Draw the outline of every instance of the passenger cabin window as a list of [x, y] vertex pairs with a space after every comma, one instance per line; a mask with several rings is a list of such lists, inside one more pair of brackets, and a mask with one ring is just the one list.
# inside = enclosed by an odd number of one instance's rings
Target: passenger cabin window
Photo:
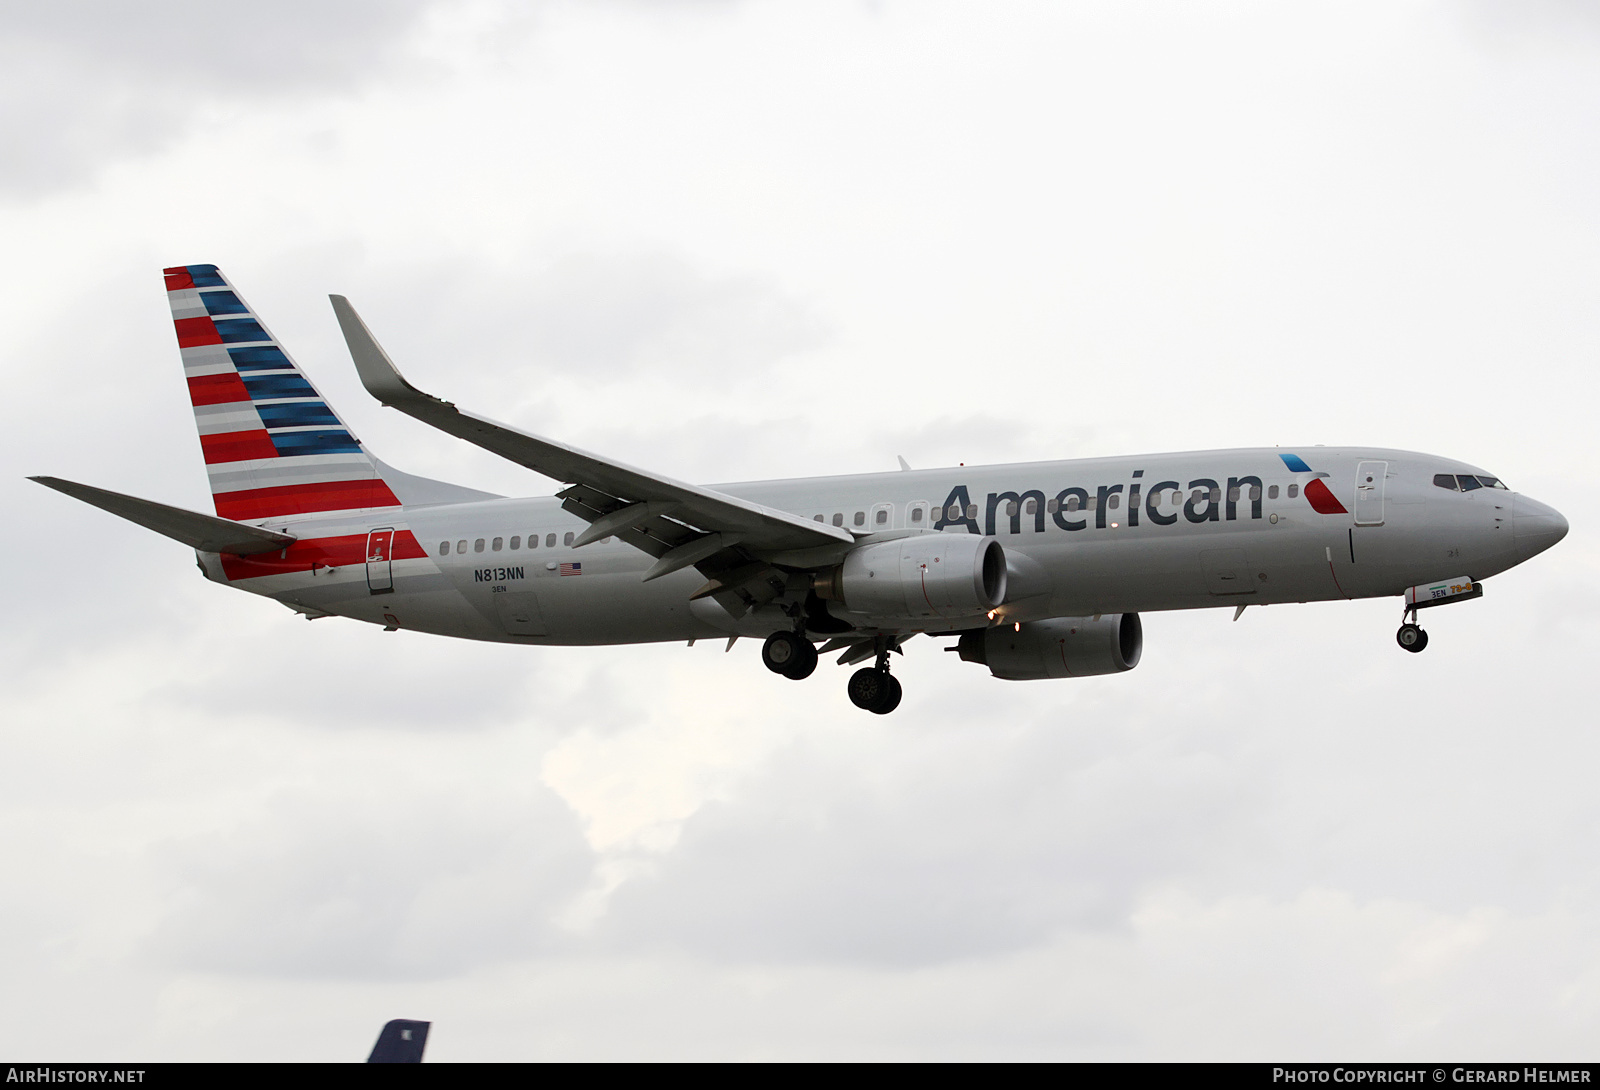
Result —
[[1260, 485], [1253, 485], [1249, 491], [1249, 498], [1252, 502], [1259, 501], [1262, 497], [1262, 490]]
[[888, 521], [888, 517], [889, 513], [887, 509], [880, 509], [875, 512], [874, 521], [875, 525], [880, 526], [885, 526]]
[[1016, 517], [1018, 514], [1018, 505], [1016, 501], [1008, 501], [1005, 510], [1006, 517]]
[[571, 546], [575, 538], [575, 532], [567, 532], [563, 538], [563, 544], [566, 546]]
[[1270, 486], [1269, 486], [1267, 494], [1269, 499], [1277, 499], [1279, 496], [1279, 486], [1275, 484]]
[[530, 550], [538, 548], [539, 542], [539, 536], [536, 534], [530, 534], [528, 537], [528, 547]]
[[814, 516], [814, 521], [821, 523], [825, 522], [825, 516], [822, 514], [818, 514]]
[[1074, 512], [1080, 509], [1080, 501], [1078, 496], [1072, 496], [1068, 498], [1066, 505], [1066, 511]]
[[458, 554], [466, 554], [468, 546], [467, 540], [463, 539], [457, 542], [456, 550]]
[[1453, 491], [1458, 490], [1458, 487], [1455, 475], [1451, 474], [1436, 474], [1433, 478], [1433, 482], [1435, 486]]
[[832, 525], [838, 527], [842, 527], [843, 523], [843, 516], [842, 512], [836, 512], [832, 517]]
[[1120, 502], [1120, 496], [1117, 494], [1113, 494], [1108, 497], [1107, 504], [1108, 509], [1118, 509]]
[[475, 540], [473, 546], [474, 552], [479, 553], [483, 552], [485, 548], [485, 539], [480, 538]]
[[1239, 487], [1235, 486], [1230, 488], [1228, 491], [1228, 499], [1232, 502], [1238, 502], [1241, 496], [1241, 491]]
[[1046, 508], [1047, 512], [1053, 515], [1059, 510], [1059, 504], [1056, 498], [1052, 498], [1047, 501]]
[[501, 551], [503, 547], [504, 541], [502, 537], [496, 537], [492, 540], [491, 547], [491, 551]]
[[1288, 486], [1287, 493], [1288, 498], [1296, 498], [1299, 494], [1299, 488], [1298, 484], [1292, 484]]
[[860, 527], [865, 525], [866, 519], [866, 515], [864, 511], [858, 511], [854, 513], [853, 520], [853, 525]]
[[557, 539], [557, 535], [554, 533], [550, 533], [546, 535], [545, 542], [545, 547], [555, 547]]
[[923, 522], [924, 514], [923, 508], [918, 506], [913, 506], [910, 512], [909, 520], [912, 525], [917, 525]]
[[1029, 515], [1033, 515], [1037, 514], [1038, 508], [1038, 500], [1034, 497], [1027, 500], [1025, 507], [1025, 513]]
[[447, 540], [440, 543], [439, 550], [439, 555], [444, 556], [449, 555], [450, 551], [450, 544]]
[[516, 551], [520, 549], [521, 540], [520, 535], [513, 535], [509, 541], [509, 550]]
[[975, 520], [978, 516], [978, 509], [976, 504], [969, 504], [966, 509], [966, 517]]

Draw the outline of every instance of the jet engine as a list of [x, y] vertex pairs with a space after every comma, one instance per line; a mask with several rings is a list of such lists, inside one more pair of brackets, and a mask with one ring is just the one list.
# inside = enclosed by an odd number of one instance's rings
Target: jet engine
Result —
[[1138, 613], [1129, 613], [1090, 618], [1059, 618], [965, 632], [957, 645], [961, 660], [985, 664], [994, 676], [1011, 681], [1087, 676], [1128, 671], [1137, 665], [1142, 652], [1142, 626]]
[[910, 619], [977, 616], [996, 608], [1006, 599], [1007, 566], [1003, 548], [994, 537], [947, 533], [929, 533], [860, 546], [847, 553], [842, 563], [815, 576], [814, 586], [819, 598], [839, 602], [847, 611], [885, 618]]

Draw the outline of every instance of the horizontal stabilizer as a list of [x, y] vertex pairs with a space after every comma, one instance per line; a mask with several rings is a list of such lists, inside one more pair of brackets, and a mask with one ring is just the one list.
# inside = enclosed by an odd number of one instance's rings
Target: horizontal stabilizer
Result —
[[32, 480], [204, 552], [246, 555], [284, 548], [296, 540], [293, 536], [229, 520], [48, 476], [32, 476]]

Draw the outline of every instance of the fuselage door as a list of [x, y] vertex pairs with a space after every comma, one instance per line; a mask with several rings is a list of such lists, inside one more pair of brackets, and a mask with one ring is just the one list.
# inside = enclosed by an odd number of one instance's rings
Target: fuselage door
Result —
[[1356, 484], [1354, 519], [1357, 526], [1373, 526], [1382, 525], [1384, 521], [1384, 492], [1387, 461], [1363, 461], [1358, 464]]
[[375, 594], [393, 592], [391, 561], [394, 532], [394, 528], [379, 528], [371, 530], [368, 536], [366, 550], [366, 574], [370, 593]]

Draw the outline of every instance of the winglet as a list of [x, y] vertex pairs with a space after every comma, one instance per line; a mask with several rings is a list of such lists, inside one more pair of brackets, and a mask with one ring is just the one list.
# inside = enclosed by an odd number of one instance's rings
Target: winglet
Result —
[[900, 468], [903, 472], [912, 470], [903, 455], [897, 455]]
[[361, 381], [370, 394], [386, 407], [400, 402], [420, 399], [446, 405], [450, 404], [425, 393], [412, 385], [402, 376], [346, 297], [334, 294], [329, 297]]

